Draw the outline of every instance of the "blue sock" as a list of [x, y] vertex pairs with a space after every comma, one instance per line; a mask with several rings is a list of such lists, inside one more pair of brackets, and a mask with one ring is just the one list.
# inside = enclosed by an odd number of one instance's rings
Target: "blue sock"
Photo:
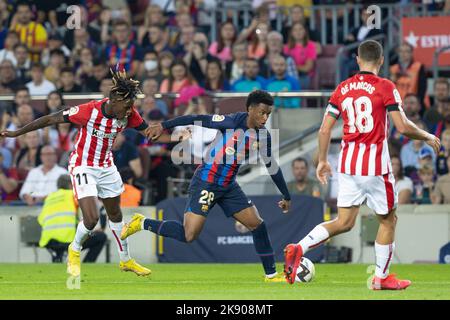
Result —
[[172, 220], [156, 220], [147, 218], [144, 220], [143, 227], [144, 229], [165, 237], [173, 238], [177, 240], [182, 242], [186, 242], [184, 226], [178, 221]]
[[275, 263], [274, 254], [268, 233], [266, 227], [265, 222], [262, 222], [256, 229], [252, 231], [254, 244], [256, 251], [260, 258], [266, 275], [268, 275], [276, 273], [276, 268]]

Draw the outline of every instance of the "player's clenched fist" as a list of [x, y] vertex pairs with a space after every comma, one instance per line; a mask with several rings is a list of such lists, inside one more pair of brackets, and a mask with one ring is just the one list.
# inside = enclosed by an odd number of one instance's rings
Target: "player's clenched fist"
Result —
[[316, 173], [317, 179], [318, 179], [320, 183], [325, 184], [323, 185], [327, 184], [328, 176], [332, 176], [332, 172], [331, 167], [329, 163], [325, 161], [319, 161], [318, 165], [317, 166]]
[[278, 206], [282, 209], [283, 213], [288, 213], [288, 212], [290, 208], [291, 201], [290, 200], [286, 200], [284, 199], [278, 202]]

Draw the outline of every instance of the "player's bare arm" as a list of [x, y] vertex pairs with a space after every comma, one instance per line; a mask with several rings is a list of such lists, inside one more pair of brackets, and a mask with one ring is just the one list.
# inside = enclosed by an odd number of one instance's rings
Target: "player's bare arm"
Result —
[[15, 131], [4, 131], [0, 133], [0, 137], [10, 137], [12, 138], [20, 136], [29, 132], [37, 130], [46, 127], [65, 122], [63, 114], [64, 110], [62, 110], [57, 112], [41, 117], [35, 120], [21, 128]]
[[399, 133], [404, 135], [411, 139], [420, 140], [424, 141], [433, 148], [433, 149], [437, 155], [440, 149], [440, 139], [433, 135], [419, 128], [411, 121], [407, 118], [403, 111], [391, 111], [390, 114], [395, 126]]
[[323, 184], [327, 184], [328, 176], [332, 175], [331, 167], [327, 159], [330, 142], [332, 129], [336, 123], [336, 119], [329, 115], [325, 115], [318, 135], [319, 139], [318, 166], [317, 164], [316, 175], [319, 182]]

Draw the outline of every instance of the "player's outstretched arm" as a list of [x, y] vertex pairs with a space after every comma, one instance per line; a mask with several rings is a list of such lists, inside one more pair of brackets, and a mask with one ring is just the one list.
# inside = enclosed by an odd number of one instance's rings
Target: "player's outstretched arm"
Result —
[[65, 121], [63, 114], [64, 110], [63, 110], [41, 117], [35, 120], [21, 128], [15, 131], [6, 131], [0, 132], [0, 137], [17, 137], [27, 133], [33, 131], [49, 126], [54, 125], [60, 123], [64, 123]]
[[411, 139], [420, 140], [424, 141], [433, 148], [436, 154], [438, 154], [440, 149], [440, 140], [435, 136], [419, 128], [411, 121], [407, 118], [403, 111], [391, 111], [390, 114], [396, 128], [399, 133], [404, 135]]

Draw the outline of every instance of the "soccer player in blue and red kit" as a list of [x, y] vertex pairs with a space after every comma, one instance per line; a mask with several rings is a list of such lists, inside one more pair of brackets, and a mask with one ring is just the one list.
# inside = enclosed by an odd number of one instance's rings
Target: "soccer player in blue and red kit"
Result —
[[246, 102], [247, 112], [242, 112], [226, 115], [190, 115], [178, 117], [149, 127], [149, 137], [156, 139], [162, 134], [163, 130], [175, 127], [200, 123], [202, 126], [219, 130], [215, 140], [209, 145], [206, 157], [196, 171], [189, 187], [189, 196], [186, 206], [184, 218], [184, 223], [172, 220], [165, 220], [161, 221], [147, 218], [140, 214], [136, 214], [129, 223], [122, 228], [121, 240], [141, 230], [147, 230], [162, 236], [189, 243], [198, 237], [202, 229], [209, 211], [216, 203], [220, 206], [227, 217], [232, 217], [241, 223], [252, 232], [255, 248], [262, 262], [266, 276], [264, 281], [273, 282], [284, 281], [283, 277], [276, 272], [274, 253], [265, 224], [251, 200], [248, 199], [236, 181], [236, 176], [241, 163], [252, 159], [251, 154], [253, 150], [265, 164], [273, 180], [284, 197], [278, 204], [284, 213], [288, 213], [290, 206], [290, 196], [281, 170], [271, 152], [271, 137], [265, 125], [272, 110], [273, 98], [268, 92], [257, 90], [249, 94]]

